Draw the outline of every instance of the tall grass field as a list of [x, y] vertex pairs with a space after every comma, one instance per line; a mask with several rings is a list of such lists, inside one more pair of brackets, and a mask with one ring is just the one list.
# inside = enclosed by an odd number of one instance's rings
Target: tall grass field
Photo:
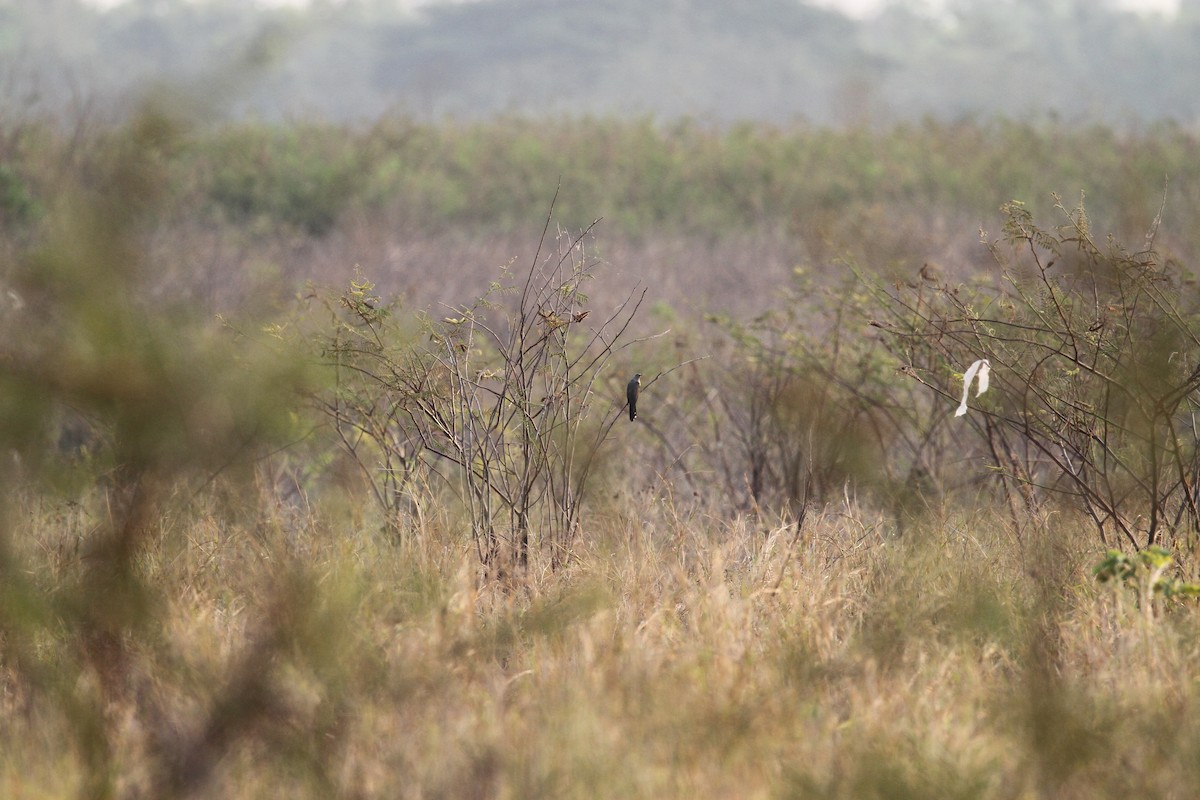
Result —
[[[488, 122], [210, 127], [152, 108], [121, 126], [6, 117], [0, 130], [0, 793], [5, 798], [1181, 798], [1200, 797], [1200, 507], [1200, 300], [1196, 284], [1199, 139], [1174, 125], [1130, 133], [1011, 122], [904, 125], [884, 130], [706, 126], [609, 119], [496, 119]], [[969, 364], [987, 358], [992, 385], [955, 418]], [[625, 412], [625, 384], [643, 374], [636, 422]]]

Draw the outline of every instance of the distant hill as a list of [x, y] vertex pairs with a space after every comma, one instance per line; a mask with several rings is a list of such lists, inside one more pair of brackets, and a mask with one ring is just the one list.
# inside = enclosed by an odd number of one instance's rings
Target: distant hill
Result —
[[428, 119], [514, 114], [645, 114], [666, 120], [685, 116], [713, 121], [756, 120], [841, 125], [969, 116], [1053, 116], [1071, 121], [1125, 125], [1167, 119], [1193, 125], [1200, 120], [1200, 15], [1192, 2], [1176, 17], [1140, 17], [1092, 0], [957, 0], [948, 16], [932, 18], [918, 4], [898, 0], [878, 17], [860, 21], [795, 0], [494, 0], [434, 6], [415, 14], [384, 0], [318, 1], [306, 9], [255, 9], [241, 0], [134, 0], [105, 12], [75, 0], [0, 0], [0, 82], [0, 101], [7, 107], [37, 105], [58, 110], [98, 97], [108, 109], [115, 98], [135, 98], [148, 81], [180, 81], [223, 113], [271, 118], [310, 114], [329, 119], [370, 119], [392, 110]]

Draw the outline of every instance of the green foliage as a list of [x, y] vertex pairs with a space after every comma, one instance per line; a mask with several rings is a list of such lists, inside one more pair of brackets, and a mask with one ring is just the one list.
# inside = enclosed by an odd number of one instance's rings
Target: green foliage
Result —
[[[1031, 214], [1049, 214], [1046, 187], [1066, 186], [1087, 191], [1092, 221], [1129, 242], [1142, 235], [1164, 201], [1163, 175], [1167, 175], [1163, 244], [1182, 257], [1200, 251], [1200, 232], [1183, 223], [1200, 204], [1193, 187], [1200, 184], [1200, 146], [1192, 132], [1168, 124], [1118, 136], [1110, 129], [1009, 122], [926, 123], [841, 132], [796, 125], [783, 128], [748, 123], [726, 129], [690, 121], [667, 125], [650, 119], [505, 117], [482, 122], [423, 123], [398, 115], [367, 125], [249, 123], [189, 132], [186, 142], [158, 156], [170, 182], [160, 202], [161, 224], [182, 228], [203, 222], [261, 244], [263, 234], [321, 236], [362, 223], [383, 227], [402, 237], [441, 235], [471, 238], [526, 230], [562, 181], [555, 217], [565, 230], [581, 230], [600, 217], [610, 238], [645, 242], [684, 237], [702, 247], [713, 241], [786, 240], [807, 255], [802, 261], [815, 270], [836, 271], [838, 259], [849, 259], [866, 269], [907, 276], [949, 246], [956, 257], [970, 231], [1011, 198], [1028, 198]], [[95, 134], [70, 138], [46, 124], [14, 139], [4, 161], [31, 198], [53, 197], [56, 181], [81, 150], [97, 147]]]
[[[505, 117], [484, 122], [425, 124], [401, 117], [357, 127], [309, 123], [289, 126], [244, 125], [203, 134], [176, 162], [177, 186], [203, 192], [203, 200], [242, 225], [262, 219], [316, 234], [328, 232], [345, 211], [394, 213], [405, 225], [429, 231], [522, 230], [539, 217], [546, 198], [564, 186], [555, 215], [565, 230], [581, 229], [602, 216], [611, 235], [642, 237], [679, 233], [708, 239], [761, 231], [786, 231], [801, 238], [820, 260], [846, 254], [844, 247], [866, 248], [872, 265], [884, 268], [895, 258], [927, 259], [915, 232], [895, 231], [897, 224], [925, 224], [935, 215], [970, 226], [1013, 197], [1043, 196], [1045, 186], [1079, 186], [1095, 198], [1089, 212], [1127, 238], [1156, 213], [1162, 200], [1163, 174], [1170, 175], [1168, 209], [1182, 217], [1196, 204], [1189, 187], [1200, 179], [1197, 138], [1182, 129], [1165, 126], [1119, 139], [1104, 128], [1079, 130], [1005, 122], [903, 125], [877, 131], [836, 132], [806, 127], [738, 126], [725, 130], [689, 121], [667, 126], [649, 120]], [[1196, 235], [1182, 228], [1171, 233], [1180, 246], [1200, 250]], [[1033, 213], [1049, 211], [1048, 205], [1034, 203]]]
[[353, 151], [330, 139], [337, 136], [334, 131], [303, 126], [288, 130], [253, 129], [229, 132], [205, 157], [212, 174], [207, 190], [212, 203], [238, 224], [252, 224], [263, 218], [271, 222], [292, 226], [313, 236], [321, 236], [332, 229], [357, 192], [356, 184], [363, 179]]
[[1132, 557], [1119, 550], [1113, 549], [1108, 550], [1103, 560], [1093, 568], [1093, 574], [1096, 580], [1102, 583], [1111, 583], [1130, 588], [1139, 596], [1161, 595], [1167, 600], [1200, 597], [1200, 584], [1185, 581], [1177, 575], [1171, 574], [1176, 568], [1174, 556], [1165, 548], [1155, 545], [1140, 551]]
[[7, 164], [0, 162], [0, 229], [15, 229], [37, 218], [40, 213], [40, 208], [33, 196], [29, 186], [13, 168]]

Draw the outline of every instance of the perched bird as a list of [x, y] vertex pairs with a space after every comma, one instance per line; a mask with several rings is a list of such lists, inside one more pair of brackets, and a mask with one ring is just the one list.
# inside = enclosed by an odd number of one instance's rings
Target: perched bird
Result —
[[636, 417], [636, 406], [640, 390], [640, 380], [643, 374], [637, 373], [627, 385], [627, 398], [629, 410], [629, 417], [632, 422]]

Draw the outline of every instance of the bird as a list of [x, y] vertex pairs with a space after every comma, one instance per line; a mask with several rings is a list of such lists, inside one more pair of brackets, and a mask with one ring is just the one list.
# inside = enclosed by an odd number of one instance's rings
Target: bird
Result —
[[640, 389], [640, 381], [642, 374], [637, 372], [628, 384], [626, 392], [629, 410], [629, 417], [631, 421], [636, 420], [636, 407]]

